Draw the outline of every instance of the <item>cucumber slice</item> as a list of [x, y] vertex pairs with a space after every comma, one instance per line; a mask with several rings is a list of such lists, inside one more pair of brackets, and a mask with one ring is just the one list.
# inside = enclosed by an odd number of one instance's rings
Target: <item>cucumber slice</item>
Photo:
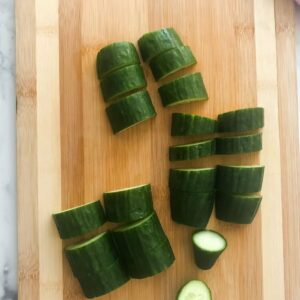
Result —
[[105, 208], [107, 219], [112, 222], [129, 222], [138, 220], [144, 218], [153, 212], [153, 206], [151, 188], [150, 184], [142, 185], [120, 190], [111, 191], [103, 194]]
[[209, 118], [203, 117], [198, 115], [179, 113], [173, 113], [172, 115], [171, 136], [194, 136], [204, 134], [215, 133], [217, 128], [217, 121]]
[[183, 191], [200, 192], [210, 192], [215, 189], [216, 173], [216, 168], [193, 168], [189, 169], [170, 169], [169, 176], [169, 187], [176, 189]]
[[186, 68], [193, 65], [197, 63], [196, 59], [193, 54], [191, 50], [188, 46], [180, 46], [175, 48], [168, 50], [151, 59], [150, 64], [149, 64], [154, 77], [156, 81], [162, 80], [164, 78], [176, 72]]
[[190, 160], [197, 159], [202, 157], [209, 156], [215, 154], [216, 143], [214, 138], [213, 140], [208, 140], [189, 144], [185, 144], [170, 146], [169, 149], [169, 160], [171, 161], [186, 160]]
[[118, 42], [107, 45], [99, 51], [97, 57], [97, 62], [96, 62], [98, 78], [101, 79], [105, 76], [114, 71], [123, 67], [140, 63], [139, 57], [137, 51], [135, 47], [132, 43], [128, 42]]
[[176, 31], [172, 28], [164, 28], [162, 29], [144, 34], [138, 41], [138, 43], [142, 58], [146, 62], [165, 51], [173, 48], [179, 46], [183, 45], [182, 41]]
[[225, 137], [216, 138], [216, 153], [219, 154], [234, 154], [243, 153], [256, 152], [262, 150], [262, 136], [261, 132], [256, 134], [243, 136]]
[[213, 266], [220, 255], [225, 249], [227, 247], [227, 243], [224, 237], [220, 234], [214, 231], [210, 230], [201, 230], [194, 233], [192, 237], [194, 252], [194, 256], [196, 265], [201, 269], [205, 270], [209, 269]]
[[264, 109], [261, 107], [257, 107], [255, 108], [251, 108], [241, 109], [224, 113], [218, 116], [218, 132], [238, 132], [252, 130], [262, 128], [264, 125]]
[[170, 191], [170, 197], [171, 215], [173, 220], [177, 223], [201, 229], [204, 229], [207, 225], [210, 217], [212, 213], [215, 197], [215, 192], [206, 193], [192, 192], [182, 191], [177, 189], [171, 188]]
[[242, 194], [245, 193], [255, 193], [260, 191], [262, 186], [264, 171], [264, 166], [233, 166], [219, 165], [217, 168], [217, 172], [216, 187], [218, 190], [230, 193]]
[[[207, 92], [202, 78], [201, 73], [192, 73], [177, 78], [159, 87], [158, 90], [164, 107], [170, 106], [197, 101], [207, 100], [208, 98]], [[179, 114], [178, 115], [185, 118], [180, 119], [184, 124], [188, 128], [184, 130], [191, 130], [191, 135], [194, 135], [193, 130], [196, 130], [196, 135], [199, 129], [201, 133], [202, 125], [209, 123], [210, 127], [212, 122], [208, 122], [210, 119], [198, 117], [195, 121], [199, 122], [200, 119], [200, 124], [194, 123], [195, 116], [191, 115]], [[213, 128], [215, 131], [216, 122], [215, 120], [213, 123]]]
[[106, 112], [110, 122], [113, 132], [116, 133], [120, 132], [131, 127], [149, 119], [156, 116], [156, 113], [152, 103], [149, 95], [147, 91], [140, 91], [120, 99], [116, 101], [106, 108]]
[[104, 232], [90, 239], [80, 243], [66, 247], [65, 249], [65, 253], [71, 267], [73, 273], [75, 277], [82, 277], [88, 274], [94, 274], [99, 272], [103, 269], [109, 267], [118, 257], [117, 251], [116, 249], [110, 233]]
[[145, 88], [147, 84], [142, 67], [138, 64], [135, 65], [127, 66], [110, 73], [101, 80], [100, 84], [104, 101], [107, 102], [115, 99], [131, 92], [134, 92], [141, 89]]
[[177, 296], [176, 300], [210, 300], [212, 299], [211, 292], [209, 288], [206, 284], [205, 282], [198, 280], [191, 280], [182, 287], [179, 292]]
[[216, 196], [216, 205], [215, 207], [216, 217], [220, 220], [233, 223], [242, 224], [251, 224], [256, 214], [262, 200], [262, 196], [256, 195], [248, 195], [230, 194], [226, 193], [218, 192]]
[[54, 220], [61, 239], [66, 239], [76, 237], [93, 230], [99, 227], [106, 222], [106, 220], [102, 206], [100, 201], [96, 201], [94, 202], [72, 208], [61, 212], [55, 213], [52, 215]]

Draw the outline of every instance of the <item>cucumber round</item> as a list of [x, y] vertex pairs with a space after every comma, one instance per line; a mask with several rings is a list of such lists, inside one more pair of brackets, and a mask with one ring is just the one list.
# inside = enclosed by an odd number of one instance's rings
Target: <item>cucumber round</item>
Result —
[[100, 84], [104, 101], [107, 102], [115, 99], [131, 92], [131, 93], [141, 89], [145, 88], [147, 84], [142, 67], [138, 64], [135, 65], [127, 66], [110, 73], [101, 80]]
[[[197, 101], [207, 100], [208, 96], [202, 77], [201, 73], [192, 73], [177, 78], [159, 87], [158, 91], [164, 107], [187, 103]], [[204, 119], [199, 117], [195, 119], [194, 115], [188, 118], [189, 115], [179, 114], [187, 119], [185, 124], [186, 124], [188, 130], [195, 130], [197, 131], [198, 126], [202, 126]], [[194, 120], [199, 123], [199, 119], [203, 122], [198, 125], [198, 124], [194, 124]], [[216, 122], [214, 120], [213, 125], [215, 131]], [[210, 119], [205, 119], [206, 121], [204, 123], [206, 125]], [[191, 135], [195, 133], [192, 131]], [[211, 126], [211, 120], [210, 123], [210, 128]], [[201, 127], [200, 128], [201, 133]]]
[[106, 112], [110, 122], [113, 132], [117, 133], [136, 125], [151, 118], [156, 116], [156, 113], [152, 103], [148, 91], [140, 91], [126, 97], [119, 99], [106, 108]]
[[183, 45], [182, 41], [176, 31], [172, 28], [164, 28], [159, 30], [147, 33], [142, 36], [138, 41], [138, 43], [142, 58], [146, 62], [165, 51], [173, 48], [179, 46]]
[[257, 107], [255, 108], [249, 108], [241, 109], [224, 113], [218, 116], [218, 132], [239, 132], [257, 129], [264, 127], [264, 109], [261, 107]]
[[259, 208], [263, 196], [257, 195], [249, 195], [231, 194], [219, 192], [216, 195], [215, 210], [216, 218], [223, 221], [240, 224], [251, 224]]
[[170, 146], [169, 149], [169, 161], [190, 160], [197, 159], [202, 157], [209, 156], [215, 154], [216, 143], [214, 138], [213, 140], [208, 140], [189, 144], [185, 144]]
[[106, 222], [106, 218], [100, 201], [96, 201], [94, 202], [75, 207], [61, 212], [55, 213], [52, 215], [54, 220], [61, 239], [66, 239], [76, 237], [93, 230], [99, 227]]
[[193, 246], [194, 250], [194, 256], [196, 265], [201, 269], [206, 270], [212, 268], [218, 258], [225, 249], [226, 249], [227, 245], [226, 239], [220, 234], [214, 231], [210, 230], [201, 230], [195, 232], [192, 237]]
[[179, 292], [177, 296], [176, 300], [212, 300], [211, 291], [205, 282], [198, 280], [191, 280], [182, 287]]
[[98, 78], [101, 79], [105, 76], [114, 71], [123, 67], [140, 63], [139, 57], [137, 51], [135, 47], [132, 43], [128, 42], [116, 42], [106, 46], [99, 51], [97, 56], [97, 60], [96, 62]]
[[174, 73], [181, 70], [193, 65], [197, 63], [196, 59], [193, 54], [191, 50], [188, 46], [181, 46], [168, 50], [151, 59], [150, 64], [149, 64], [154, 77], [156, 81], [161, 80]]

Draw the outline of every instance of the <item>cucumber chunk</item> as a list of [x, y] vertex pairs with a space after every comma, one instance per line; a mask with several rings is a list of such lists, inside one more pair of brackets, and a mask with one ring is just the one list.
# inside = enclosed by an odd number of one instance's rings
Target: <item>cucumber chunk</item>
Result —
[[182, 287], [179, 292], [177, 296], [176, 300], [210, 300], [212, 299], [211, 292], [209, 288], [205, 282], [198, 280], [191, 280]]

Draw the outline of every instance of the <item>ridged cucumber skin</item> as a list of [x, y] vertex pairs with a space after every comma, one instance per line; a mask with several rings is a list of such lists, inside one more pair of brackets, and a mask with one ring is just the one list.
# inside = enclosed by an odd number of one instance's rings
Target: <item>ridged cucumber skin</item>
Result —
[[[158, 90], [162, 103], [164, 107], [176, 105], [190, 102], [206, 100], [208, 99], [208, 95], [205, 87], [201, 73], [198, 72], [181, 76], [159, 87]], [[194, 123], [190, 124], [194, 119], [190, 117], [186, 122], [187, 129], [189, 129], [193, 132], [197, 127], [194, 129]], [[199, 117], [195, 120], [199, 122]], [[216, 120], [213, 125], [216, 126]], [[187, 118], [188, 115], [183, 115]], [[166, 60], [165, 64], [168, 62]]]
[[142, 58], [146, 62], [150, 61], [149, 60], [165, 51], [173, 48], [178, 46], [182, 46], [183, 44], [177, 32], [172, 28], [164, 28], [159, 30], [151, 32], [145, 34], [138, 40], [138, 44]]
[[191, 50], [188, 46], [181, 46], [168, 50], [151, 59], [149, 64], [153, 75], [156, 81], [161, 80], [170, 75], [176, 72], [186, 68], [193, 65], [197, 63], [196, 59], [193, 54]]
[[240, 224], [251, 224], [259, 208], [263, 196], [255, 195], [244, 195], [232, 194], [217, 192], [216, 196], [215, 207], [216, 218], [223, 221]]
[[169, 174], [169, 187], [183, 191], [198, 192], [210, 192], [215, 189], [216, 175], [216, 168], [201, 168], [197, 169], [170, 169]]
[[108, 45], [102, 48], [98, 53], [96, 62], [98, 79], [102, 79], [105, 76], [114, 71], [123, 67], [140, 63], [140, 60], [137, 51], [133, 43], [127, 42], [117, 42]]
[[218, 132], [239, 132], [252, 130], [257, 129], [264, 127], [264, 108], [260, 107], [256, 107], [254, 108], [249, 108], [241, 109], [224, 113], [218, 116]]
[[112, 128], [114, 134], [115, 134], [149, 119], [155, 117], [156, 115], [155, 109], [152, 103], [148, 91], [140, 91], [123, 98], [119, 99], [106, 108], [106, 112]]
[[172, 113], [171, 132], [171, 136], [195, 136], [204, 134], [215, 133], [217, 130], [217, 121], [212, 119], [196, 115], [180, 113]]
[[215, 154], [216, 148], [216, 143], [215, 139], [211, 140], [208, 140], [196, 143], [180, 145], [170, 146], [169, 149], [169, 159], [170, 161], [191, 160], [197, 159], [202, 157], [209, 156]]
[[263, 179], [264, 171], [264, 166], [234, 166], [218, 165], [217, 170], [216, 189], [224, 192], [236, 194], [255, 193], [261, 191]]
[[252, 135], [242, 136], [226, 137], [222, 137], [216, 138], [216, 154], [234, 154], [245, 153], [256, 152], [262, 150], [262, 133], [258, 133]]
[[97, 201], [90, 203], [60, 212], [52, 215], [56, 225], [59, 234], [61, 239], [66, 239], [76, 237], [93, 230], [99, 227], [106, 222], [106, 218], [100, 201]]
[[135, 65], [127, 66], [110, 73], [106, 76], [100, 81], [100, 85], [102, 92], [103, 98], [105, 102], [108, 102], [121, 97], [126, 94], [145, 88], [147, 84], [142, 67], [138, 64]]
[[201, 229], [204, 229], [207, 225], [213, 209], [215, 198], [215, 192], [206, 193], [192, 192], [183, 191], [176, 189], [172, 188], [170, 191], [170, 199], [171, 215], [173, 220], [177, 223]]
[[189, 284], [195, 282], [201, 282], [201, 284], [203, 284], [207, 290], [207, 292], [209, 295], [208, 299], [202, 299], [205, 300], [212, 300], [211, 291], [210, 289], [205, 282], [198, 280], [192, 280], [188, 282], [182, 286], [178, 292], [176, 299], [177, 300], [189, 300], [180, 296], [183, 294], [181, 294], [186, 287], [188, 287]]
[[110, 232], [104, 232], [94, 237], [89, 240], [83, 242], [76, 245], [72, 245], [65, 248], [65, 254], [67, 258], [73, 273], [75, 277], [83, 277], [89, 274], [95, 274], [108, 267], [118, 258], [118, 254], [113, 240]]

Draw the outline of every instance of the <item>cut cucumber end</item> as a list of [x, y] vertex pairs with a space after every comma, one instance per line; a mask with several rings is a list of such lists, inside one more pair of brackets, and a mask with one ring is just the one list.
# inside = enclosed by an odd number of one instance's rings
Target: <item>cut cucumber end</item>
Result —
[[108, 232], [103, 232], [98, 235], [90, 239], [80, 243], [68, 246], [65, 249], [65, 251], [71, 251], [80, 249], [85, 247], [93, 243], [97, 240], [103, 238], [106, 234], [107, 236]]
[[227, 244], [227, 243], [224, 237], [220, 234], [214, 231], [210, 230], [203, 230], [197, 232], [193, 234], [193, 241], [195, 245], [196, 246], [200, 249], [210, 252], [218, 252], [222, 251], [226, 248]]
[[187, 283], [181, 288], [179, 292], [176, 300], [211, 300], [211, 292], [209, 288], [205, 282], [198, 280], [192, 280]]
[[134, 187], [124, 188], [118, 189], [111, 191], [103, 193], [106, 194], [112, 194], [120, 192], [133, 190], [138, 189], [142, 187], [147, 187], [149, 186], [150, 188], [150, 184], [140, 184], [142, 185], [132, 186]]

